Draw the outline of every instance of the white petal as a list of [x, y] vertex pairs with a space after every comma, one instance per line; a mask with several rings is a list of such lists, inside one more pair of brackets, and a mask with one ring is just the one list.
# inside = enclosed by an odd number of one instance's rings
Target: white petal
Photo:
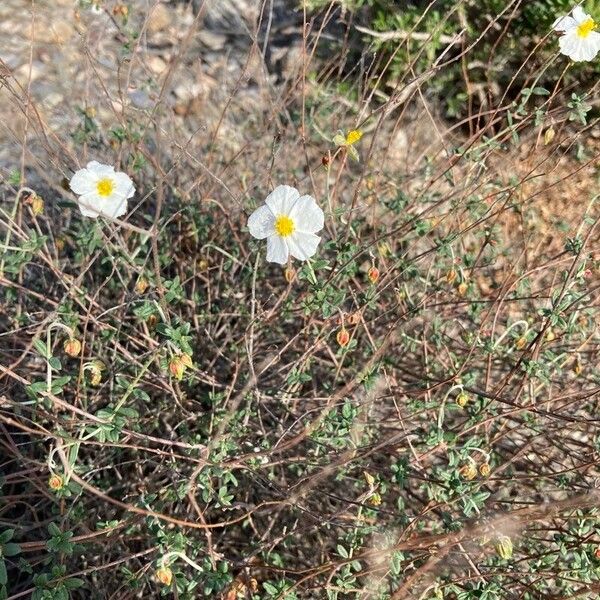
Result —
[[282, 265], [286, 263], [288, 259], [289, 253], [288, 247], [285, 241], [279, 235], [272, 235], [267, 238], [267, 255], [266, 257], [267, 261], [282, 264]]
[[102, 177], [114, 174], [114, 167], [109, 165], [105, 165], [100, 163], [96, 161], [90, 161], [87, 165], [87, 170], [93, 173], [99, 177]]
[[573, 17], [577, 24], [580, 24], [588, 20], [590, 17], [584, 10], [581, 6], [578, 6], [573, 9], [572, 14]]
[[305, 260], [313, 256], [316, 251], [321, 238], [311, 233], [298, 232], [296, 232], [286, 239], [291, 255], [300, 260]]
[[135, 192], [135, 188], [133, 182], [128, 175], [122, 172], [117, 172], [113, 177], [115, 184], [115, 188], [114, 193], [120, 196], [127, 198], [131, 198]]
[[295, 202], [289, 215], [294, 220], [296, 228], [299, 232], [314, 233], [321, 230], [324, 225], [324, 214], [322, 210], [311, 196], [306, 195], [301, 197]]
[[558, 17], [553, 24], [553, 30], [560, 32], [566, 32], [576, 27], [578, 23], [570, 16], [565, 16], [563, 17]]
[[594, 48], [596, 52], [600, 51], [600, 32], [592, 31], [589, 35], [587, 39], [590, 46]]
[[265, 202], [275, 216], [282, 214], [287, 215], [289, 214], [295, 201], [300, 197], [299, 192], [293, 187], [285, 185], [280, 185], [274, 189], [272, 193], [265, 199]]
[[123, 216], [127, 211], [127, 199], [124, 197], [119, 197], [115, 195], [115, 196], [108, 201], [105, 202], [105, 206], [102, 207], [101, 214], [108, 216], [112, 218], [117, 218]]
[[77, 171], [71, 179], [69, 184], [72, 191], [79, 195], [88, 193], [95, 190], [95, 177], [85, 168]]
[[93, 218], [97, 218], [100, 214], [100, 212], [97, 208], [101, 200], [95, 192], [92, 192], [87, 194], [83, 195], [78, 199], [78, 203], [81, 213], [85, 216]]
[[575, 50], [578, 44], [578, 39], [577, 35], [572, 33], [568, 33], [559, 39], [559, 47], [562, 53], [568, 56]]
[[267, 205], [262, 205], [253, 212], [248, 219], [247, 225], [250, 233], [252, 236], [258, 239], [263, 239], [275, 233], [274, 225], [275, 221], [275, 217]]
[[79, 198], [78, 203], [81, 213], [85, 216], [95, 218], [99, 216], [107, 216], [112, 218], [116, 218], [125, 214], [127, 209], [127, 199], [117, 195], [112, 195], [109, 199], [100, 196], [95, 192], [83, 195]]

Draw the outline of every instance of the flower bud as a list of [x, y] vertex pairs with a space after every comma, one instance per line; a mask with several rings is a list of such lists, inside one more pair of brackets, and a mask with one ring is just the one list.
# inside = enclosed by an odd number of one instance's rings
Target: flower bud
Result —
[[66, 354], [72, 357], [76, 357], [80, 354], [82, 346], [80, 341], [75, 338], [70, 338], [65, 341], [63, 348]]
[[381, 505], [382, 501], [380, 494], [376, 492], [374, 492], [368, 499], [369, 503], [373, 506], [377, 506]]
[[30, 200], [31, 204], [31, 208], [34, 215], [37, 216], [43, 213], [44, 209], [44, 202], [43, 198], [34, 193]]
[[551, 342], [555, 340], [556, 336], [554, 332], [551, 328], [549, 328], [546, 333], [546, 340], [549, 342]]
[[581, 363], [579, 359], [576, 359], [576, 360], [573, 366], [573, 373], [577, 376], [581, 375], [582, 371], [583, 373], [583, 368]]
[[128, 14], [128, 8], [127, 6], [122, 4], [117, 4], [113, 9], [113, 14], [116, 18], [117, 17], [119, 16], [123, 18], [127, 18]]
[[167, 567], [162, 567], [156, 570], [156, 576], [160, 583], [167, 586], [171, 585], [173, 575], [171, 569]]
[[459, 473], [464, 479], [469, 480], [474, 479], [477, 475], [477, 470], [476, 466], [473, 462], [469, 461], [468, 463], [464, 465], [459, 469]]
[[186, 368], [193, 367], [193, 363], [191, 358], [188, 354], [182, 353], [182, 354], [173, 356], [169, 364], [169, 370], [174, 377], [179, 381], [181, 381], [185, 372]]
[[456, 397], [456, 404], [462, 408], [464, 408], [468, 403], [470, 398], [468, 393], [467, 393], [463, 391]]
[[355, 311], [349, 315], [347, 320], [350, 325], [356, 325], [360, 322], [361, 316], [361, 314], [360, 310], [356, 310], [358, 311]]
[[296, 277], [296, 273], [295, 269], [289, 266], [284, 270], [284, 276], [287, 282], [291, 284], [295, 279]]
[[367, 276], [368, 274], [368, 278], [372, 284], [375, 284], [378, 280], [380, 276], [380, 272], [378, 268], [374, 266], [372, 266], [368, 271]]
[[544, 143], [545, 145], [549, 145], [553, 140], [555, 136], [555, 131], [553, 127], [549, 127], [545, 132], [544, 137]]
[[135, 292], [140, 295], [144, 294], [148, 287], [149, 287], [149, 283], [147, 279], [143, 277], [140, 277], [136, 283], [134, 289]]
[[48, 481], [48, 485], [51, 490], [56, 491], [62, 489], [64, 484], [63, 480], [61, 476], [57, 474], [53, 474], [49, 479]]
[[491, 472], [491, 468], [490, 466], [487, 462], [480, 465], [479, 470], [480, 475], [484, 477], [488, 477]]
[[104, 364], [100, 361], [96, 360], [91, 363], [90, 368], [90, 383], [95, 386], [99, 385], [101, 383], [102, 373], [104, 369]]
[[468, 284], [467, 283], [463, 281], [457, 287], [457, 292], [460, 297], [464, 297], [467, 292], [468, 288]]
[[343, 327], [338, 332], [336, 337], [338, 344], [342, 347], [344, 347], [349, 343], [350, 337], [348, 330]]
[[513, 546], [512, 541], [509, 537], [504, 535], [500, 535], [496, 540], [495, 545], [495, 549], [499, 557], [506, 560], [511, 558], [513, 553]]

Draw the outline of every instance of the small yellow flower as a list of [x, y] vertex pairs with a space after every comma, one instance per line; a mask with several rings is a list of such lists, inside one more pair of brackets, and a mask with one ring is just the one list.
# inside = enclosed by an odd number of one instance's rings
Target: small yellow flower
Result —
[[544, 144], [547, 145], [551, 144], [555, 137], [555, 131], [553, 127], [549, 127], [545, 132], [544, 137]]
[[160, 567], [156, 572], [156, 576], [160, 583], [167, 586], [171, 585], [173, 574], [169, 567]]
[[64, 484], [63, 480], [61, 476], [57, 474], [53, 474], [49, 479], [48, 481], [48, 485], [51, 490], [56, 491], [61, 490]]
[[555, 340], [556, 336], [553, 330], [551, 328], [547, 330], [546, 336], [546, 340], [549, 342], [551, 342]]
[[80, 354], [82, 346], [80, 341], [75, 338], [70, 338], [65, 341], [63, 348], [66, 354], [72, 357], [76, 357]]
[[488, 477], [489, 476], [491, 472], [491, 468], [489, 464], [487, 463], [483, 463], [485, 464], [480, 465], [479, 470], [480, 475], [484, 477]]
[[519, 350], [521, 350], [526, 346], [527, 342], [527, 338], [524, 336], [519, 337], [515, 342], [515, 347]]
[[341, 130], [333, 137], [333, 143], [337, 146], [345, 148], [348, 153], [354, 160], [359, 161], [359, 156], [357, 150], [353, 146], [362, 138], [363, 134], [361, 130], [351, 130], [345, 136]]
[[374, 487], [375, 483], [375, 479], [371, 474], [366, 471], [364, 471], [363, 474], [367, 483], [371, 488]]
[[456, 400], [456, 404], [462, 408], [464, 408], [468, 403], [470, 398], [468, 393], [467, 393], [463, 391], [457, 396]]
[[362, 137], [363, 135], [362, 131], [358, 130], [352, 130], [347, 133], [345, 140], [346, 145], [352, 145], [359, 141]]

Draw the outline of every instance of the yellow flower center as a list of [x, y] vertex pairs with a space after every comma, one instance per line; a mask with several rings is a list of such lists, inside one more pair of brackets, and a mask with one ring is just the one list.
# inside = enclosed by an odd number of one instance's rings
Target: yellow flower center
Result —
[[103, 178], [97, 182], [97, 191], [98, 195], [103, 197], [107, 197], [111, 195], [114, 189], [114, 183], [111, 179], [107, 178]]
[[295, 230], [295, 225], [293, 220], [289, 217], [285, 215], [280, 215], [276, 218], [274, 227], [278, 235], [282, 237], [287, 237], [293, 234]]
[[346, 137], [345, 141], [347, 145], [352, 145], [359, 141], [362, 137], [363, 133], [359, 130], [351, 130], [353, 131], [349, 131]]
[[595, 21], [591, 17], [582, 23], [578, 25], [577, 29], [577, 33], [579, 37], [583, 38], [587, 38], [594, 29], [595, 29], [596, 25]]

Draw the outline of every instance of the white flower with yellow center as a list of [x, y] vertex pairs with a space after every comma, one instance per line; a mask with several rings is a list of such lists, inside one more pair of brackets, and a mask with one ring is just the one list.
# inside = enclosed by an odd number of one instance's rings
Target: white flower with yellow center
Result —
[[559, 46], [562, 54], [564, 54], [574, 61], [589, 61], [595, 58], [596, 54], [600, 51], [600, 33], [595, 31], [596, 25], [594, 19], [587, 14], [579, 5], [573, 9], [571, 16], [560, 17], [554, 22], [553, 27], [555, 31], [563, 33], [559, 41]]
[[116, 218], [121, 216], [127, 212], [127, 199], [132, 197], [135, 192], [134, 184], [127, 174], [115, 171], [114, 167], [101, 164], [95, 161], [90, 161], [85, 168], [77, 171], [73, 176], [70, 182], [70, 188], [79, 196], [78, 203], [82, 215], [95, 218], [101, 216]]
[[265, 204], [254, 211], [248, 220], [248, 227], [251, 235], [258, 239], [267, 239], [267, 261], [282, 264], [287, 262], [290, 255], [300, 260], [306, 260], [315, 254], [320, 238], [315, 233], [321, 230], [324, 224], [324, 213], [313, 198], [307, 195], [301, 196], [295, 188], [285, 185], [280, 185], [265, 200]]

